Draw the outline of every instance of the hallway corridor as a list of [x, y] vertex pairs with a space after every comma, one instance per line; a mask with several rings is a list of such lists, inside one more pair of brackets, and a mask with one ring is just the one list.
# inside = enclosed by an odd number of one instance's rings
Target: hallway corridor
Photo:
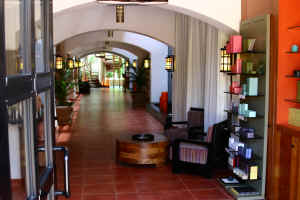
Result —
[[[129, 133], [150, 132], [163, 132], [163, 126], [147, 112], [143, 109], [132, 109], [129, 95], [124, 93], [118, 89], [105, 89], [91, 88], [91, 94], [81, 96], [80, 104], [80, 108], [75, 114], [75, 119], [70, 131], [66, 130], [62, 130], [58, 138], [59, 142], [58, 145], [63, 145], [68, 147], [70, 151], [70, 166], [71, 200], [184, 200], [226, 200], [231, 199], [218, 184], [215, 179], [205, 179], [195, 175], [188, 175], [184, 174], [176, 175], [172, 174], [169, 164], [159, 168], [149, 167], [141, 167], [115, 164], [115, 137], [121, 134]], [[63, 189], [62, 160], [61, 155], [57, 156], [59, 190]]]

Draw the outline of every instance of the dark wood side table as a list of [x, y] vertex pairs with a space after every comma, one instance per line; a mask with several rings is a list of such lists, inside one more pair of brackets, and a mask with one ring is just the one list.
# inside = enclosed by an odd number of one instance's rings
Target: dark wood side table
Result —
[[168, 145], [169, 143], [167, 138], [161, 134], [150, 133], [154, 135], [154, 140], [149, 142], [145, 141], [136, 141], [132, 140], [132, 134], [126, 134], [119, 136], [116, 140], [116, 158], [118, 162], [122, 162], [130, 164], [150, 164], [161, 165], [165, 163], [167, 158], [168, 152]]

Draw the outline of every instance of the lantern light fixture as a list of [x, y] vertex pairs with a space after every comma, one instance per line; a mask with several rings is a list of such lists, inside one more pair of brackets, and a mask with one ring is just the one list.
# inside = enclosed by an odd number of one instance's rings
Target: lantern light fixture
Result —
[[75, 68], [80, 68], [81, 62], [79, 58], [75, 58]]
[[127, 69], [129, 66], [129, 61], [126, 61], [125, 66]]
[[133, 64], [132, 64], [135, 69], [137, 66], [137, 61], [135, 60], [133, 60]]
[[114, 31], [112, 30], [108, 30], [107, 33], [107, 37], [109, 38], [113, 38], [114, 34]]
[[166, 58], [165, 70], [170, 71], [168, 72], [173, 72], [175, 68], [175, 59], [174, 55], [170, 55], [167, 57]]
[[63, 69], [63, 57], [59, 55], [56, 55], [56, 64], [55, 65], [57, 70], [59, 70]]
[[73, 69], [74, 67], [74, 61], [70, 56], [67, 60], [67, 65], [69, 69]]
[[116, 23], [124, 23], [124, 18], [125, 12], [124, 5], [116, 5]]
[[115, 63], [119, 63], [120, 61], [120, 57], [118, 56], [113, 56], [113, 62]]
[[150, 59], [148, 58], [144, 60], [144, 67], [145, 69], [149, 69], [150, 67]]
[[223, 72], [230, 72], [231, 70], [231, 58], [230, 54], [227, 54], [226, 49], [226, 47], [224, 47], [220, 49], [221, 55], [220, 71]]

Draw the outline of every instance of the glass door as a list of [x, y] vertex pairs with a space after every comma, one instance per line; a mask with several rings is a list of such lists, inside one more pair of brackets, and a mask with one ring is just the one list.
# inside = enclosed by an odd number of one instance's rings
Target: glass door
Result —
[[[54, 106], [53, 54], [52, 35], [52, 0], [4, 0], [0, 2], [0, 61], [0, 155], [0, 200], [38, 199], [41, 200], [46, 199], [50, 200], [55, 198], [56, 195], [62, 195], [69, 196], [69, 191], [67, 185], [64, 192], [57, 191], [55, 180], [55, 157], [53, 153], [54, 150], [65, 151], [65, 156], [69, 155], [64, 147], [55, 147]], [[68, 167], [66, 165], [65, 170], [67, 180]]]

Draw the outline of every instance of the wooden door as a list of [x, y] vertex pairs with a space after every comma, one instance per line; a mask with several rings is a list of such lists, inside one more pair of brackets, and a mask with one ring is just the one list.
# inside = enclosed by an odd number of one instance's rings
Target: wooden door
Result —
[[268, 197], [268, 199], [275, 200], [279, 200], [283, 199], [290, 200], [300, 200], [300, 138], [300, 130], [293, 127], [286, 125], [288, 126], [277, 126], [277, 132], [275, 142], [276, 151], [273, 152], [274, 159], [274, 163], [269, 163], [273, 168], [269, 171], [271, 178], [272, 182], [269, 184], [272, 184], [272, 195]]

